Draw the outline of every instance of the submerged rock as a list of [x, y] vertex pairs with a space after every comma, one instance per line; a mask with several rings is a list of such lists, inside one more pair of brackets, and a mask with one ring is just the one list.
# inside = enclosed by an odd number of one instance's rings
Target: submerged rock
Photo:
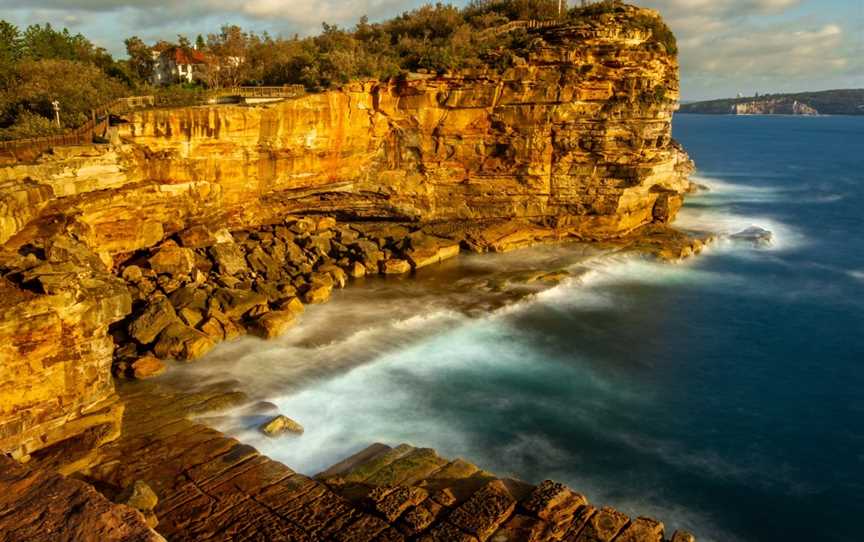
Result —
[[297, 434], [301, 434], [304, 432], [304, 428], [297, 422], [285, 416], [280, 414], [261, 426], [260, 429], [264, 434], [271, 437], [275, 437], [288, 432]]
[[733, 241], [748, 243], [757, 248], [763, 248], [773, 245], [773, 233], [770, 231], [760, 227], [752, 226], [730, 236]]

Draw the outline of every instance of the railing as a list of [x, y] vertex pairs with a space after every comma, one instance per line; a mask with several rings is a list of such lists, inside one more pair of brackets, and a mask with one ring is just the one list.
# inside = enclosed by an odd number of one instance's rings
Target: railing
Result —
[[305, 94], [305, 87], [302, 85], [286, 85], [282, 86], [246, 86], [227, 88], [216, 91], [217, 95], [228, 96], [239, 96], [245, 98], [294, 98]]
[[40, 154], [56, 146], [81, 145], [92, 143], [94, 138], [104, 136], [108, 128], [111, 114], [120, 114], [133, 109], [155, 106], [155, 100], [154, 96], [137, 96], [117, 99], [91, 111], [90, 119], [81, 126], [66, 133], [41, 137], [6, 141], [0, 141], [0, 150], [3, 154], [10, 155], [17, 160], [34, 158]]
[[531, 30], [545, 28], [555, 26], [562, 23], [558, 20], [517, 20], [495, 27], [487, 29], [481, 32], [481, 37], [485, 38], [494, 37], [520, 29], [527, 29]]
[[[95, 109], [91, 110], [90, 119], [81, 126], [66, 133], [41, 137], [6, 141], [0, 141], [0, 154], [10, 156], [15, 160], [34, 159], [44, 152], [56, 146], [83, 145], [93, 142], [94, 137], [103, 137], [108, 129], [110, 115], [120, 115], [131, 110], [166, 105], [179, 105], [172, 103], [163, 103], [163, 98], [150, 95], [119, 98]], [[209, 99], [228, 96], [237, 96], [243, 98], [294, 98], [302, 96], [306, 93], [303, 85], [285, 85], [283, 86], [265, 86], [257, 87], [245, 86], [205, 91], [192, 97], [194, 103], [206, 104]]]

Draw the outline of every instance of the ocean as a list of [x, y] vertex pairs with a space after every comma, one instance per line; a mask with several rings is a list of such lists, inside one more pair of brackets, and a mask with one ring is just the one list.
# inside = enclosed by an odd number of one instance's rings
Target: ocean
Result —
[[[187, 383], [232, 378], [255, 399], [269, 401], [306, 427], [304, 435], [270, 441], [254, 430], [261, 418], [239, 411], [210, 421], [301, 472], [311, 475], [374, 442], [433, 447], [444, 457], [463, 457], [491, 471], [536, 483], [548, 477], [566, 483], [598, 505], [611, 505], [629, 514], [653, 516], [665, 522], [668, 534], [678, 527], [694, 531], [699, 541], [849, 541], [862, 539], [857, 521], [864, 509], [864, 117], [741, 117], [678, 115], [673, 130], [698, 165], [696, 181], [710, 189], [690, 196], [676, 223], [682, 229], [718, 232], [722, 238], [699, 257], [673, 265], [573, 243], [532, 248], [503, 255], [469, 255], [420, 272], [413, 278], [370, 278], [335, 294], [331, 303], [310, 308], [295, 328], [271, 343], [248, 338], [219, 346], [206, 360], [174, 372], [172, 378]], [[753, 225], [773, 232], [769, 246], [727, 237]], [[542, 270], [567, 270], [571, 276], [551, 289], [529, 279]]]

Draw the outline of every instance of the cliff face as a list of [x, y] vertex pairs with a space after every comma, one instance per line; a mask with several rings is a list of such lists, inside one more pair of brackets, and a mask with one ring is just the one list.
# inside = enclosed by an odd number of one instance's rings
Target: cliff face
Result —
[[806, 104], [794, 99], [785, 99], [775, 99], [755, 100], [736, 104], [731, 107], [731, 113], [738, 115], [802, 115], [809, 116], [818, 115], [819, 113], [816, 109]]
[[[160, 244], [171, 235], [194, 226], [241, 229], [279, 222], [288, 214], [329, 214], [344, 219], [391, 219], [419, 223], [463, 221], [526, 221], [533, 228], [554, 229], [555, 234], [597, 239], [619, 236], [645, 224], [670, 222], [680, 206], [692, 165], [671, 137], [671, 117], [678, 100], [678, 62], [651, 38], [650, 31], [625, 24], [633, 15], [657, 16], [648, 10], [629, 9], [597, 20], [534, 30], [535, 47], [506, 69], [434, 75], [416, 74], [399, 81], [355, 83], [342, 89], [258, 107], [216, 106], [150, 110], [132, 114], [118, 132], [124, 144], [58, 149], [34, 163], [0, 167], [0, 238], [7, 256], [0, 260], [0, 272], [10, 280], [2, 303], [4, 348], [0, 350], [0, 450], [25, 455], [71, 434], [54, 431], [65, 423], [73, 434], [103, 424], [102, 436], [113, 434], [117, 424], [90, 416], [114, 400], [110, 378], [111, 350], [106, 327], [132, 311], [129, 293], [100, 265], [124, 261], [131, 253]], [[63, 251], [46, 251], [58, 236], [81, 241], [76, 269], [65, 269]], [[164, 296], [179, 284], [158, 282]]]
[[75, 209], [80, 232], [96, 250], [114, 253], [143, 248], [192, 223], [214, 221], [235, 228], [277, 220], [286, 213], [311, 212], [420, 221], [524, 217], [560, 227], [589, 238], [616, 236], [653, 221], [668, 221], [680, 204], [680, 195], [686, 188], [690, 162], [671, 140], [670, 120], [678, 98], [677, 60], [648, 39], [651, 32], [614, 24], [584, 23], [535, 31], [543, 44], [502, 73], [464, 72], [441, 76], [415, 75], [399, 82], [354, 84], [342, 89], [267, 106], [251, 107], [221, 106], [143, 111], [131, 116], [119, 135], [132, 144], [98, 157], [64, 157], [51, 163], [0, 173], [0, 179], [29, 177], [35, 184], [4, 195], [7, 207], [0, 240], [7, 239], [35, 216]]

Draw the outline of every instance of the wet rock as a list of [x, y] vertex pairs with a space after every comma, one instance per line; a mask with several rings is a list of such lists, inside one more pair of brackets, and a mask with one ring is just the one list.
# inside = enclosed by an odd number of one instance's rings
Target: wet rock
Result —
[[626, 515], [610, 507], [605, 507], [596, 512], [587, 522], [580, 536], [580, 540], [593, 541], [610, 541], [614, 539], [628, 523], [629, 519]]
[[221, 288], [214, 291], [212, 298], [219, 304], [222, 313], [231, 318], [239, 318], [257, 307], [266, 307], [268, 302], [266, 297], [258, 293], [249, 290], [225, 288]]
[[386, 275], [397, 274], [403, 274], [411, 272], [411, 265], [407, 260], [399, 259], [393, 259], [391, 258], [381, 263], [381, 272]]
[[690, 532], [684, 531], [675, 531], [671, 539], [671, 542], [695, 542], [696, 538]]
[[494, 534], [491, 538], [491, 542], [538, 542], [546, 540], [558, 540], [557, 538], [543, 537], [543, 534], [546, 529], [546, 523], [536, 518], [518, 514], [515, 514], [502, 525]]
[[428, 493], [425, 489], [416, 487], [406, 487], [387, 488], [388, 490], [380, 491], [376, 494], [376, 490], [386, 489], [380, 487], [369, 494], [373, 502], [374, 509], [391, 523], [397, 519], [410, 507], [418, 505], [428, 497]]
[[471, 498], [459, 507], [449, 516], [448, 521], [464, 532], [472, 534], [482, 541], [487, 540], [510, 515], [515, 508], [516, 502], [502, 482], [498, 480], [494, 480], [475, 493]]
[[330, 275], [335, 285], [336, 285], [340, 288], [344, 288], [347, 283], [347, 275], [343, 269], [334, 264], [327, 264], [319, 267], [317, 271]]
[[578, 508], [587, 504], [586, 498], [582, 495], [575, 493], [564, 485], [547, 479], [536, 487], [522, 506], [528, 512], [541, 519], [548, 520], [553, 520], [557, 517], [564, 516], [571, 516]]
[[773, 243], [773, 234], [771, 231], [758, 227], [754, 226], [745, 229], [737, 233], [730, 235], [730, 239], [737, 242], [741, 242], [749, 244], [757, 248], [763, 248], [771, 246]]
[[296, 318], [295, 313], [288, 311], [271, 311], [259, 317], [256, 322], [255, 327], [256, 333], [263, 338], [268, 339], [272, 339], [281, 335], [294, 325]]
[[308, 289], [304, 292], [303, 297], [304, 302], [310, 304], [320, 304], [328, 301], [332, 294], [332, 286], [324, 284], [309, 285]]
[[278, 436], [288, 432], [296, 434], [301, 434], [305, 431], [300, 424], [286, 416], [280, 414], [261, 426], [260, 429], [265, 435], [272, 437]]
[[154, 378], [163, 374], [167, 369], [164, 363], [156, 357], [149, 355], [142, 357], [131, 363], [131, 368], [134, 378], [141, 380], [142, 379]]
[[296, 316], [304, 312], [305, 308], [303, 304], [298, 297], [292, 297], [283, 301], [276, 305], [277, 310], [290, 312]]
[[407, 258], [411, 265], [416, 269], [439, 263], [444, 260], [452, 258], [458, 255], [460, 251], [460, 243], [426, 235], [419, 232], [411, 236], [411, 248], [405, 252]]
[[348, 274], [353, 278], [360, 278], [365, 276], [367, 271], [365, 266], [359, 262], [353, 262], [348, 266]]
[[148, 305], [145, 309], [129, 326], [129, 334], [141, 344], [148, 344], [154, 341], [159, 334], [169, 325], [177, 320], [176, 312], [170, 302], [167, 298], [163, 298]]
[[638, 517], [627, 526], [622, 533], [615, 538], [615, 542], [663, 542], [664, 528], [663, 523], [650, 518], [642, 517]]
[[198, 359], [207, 353], [215, 346], [215, 342], [206, 334], [179, 322], [175, 322], [166, 327], [160, 334], [153, 352], [162, 359], [171, 358], [182, 361], [190, 361]]

